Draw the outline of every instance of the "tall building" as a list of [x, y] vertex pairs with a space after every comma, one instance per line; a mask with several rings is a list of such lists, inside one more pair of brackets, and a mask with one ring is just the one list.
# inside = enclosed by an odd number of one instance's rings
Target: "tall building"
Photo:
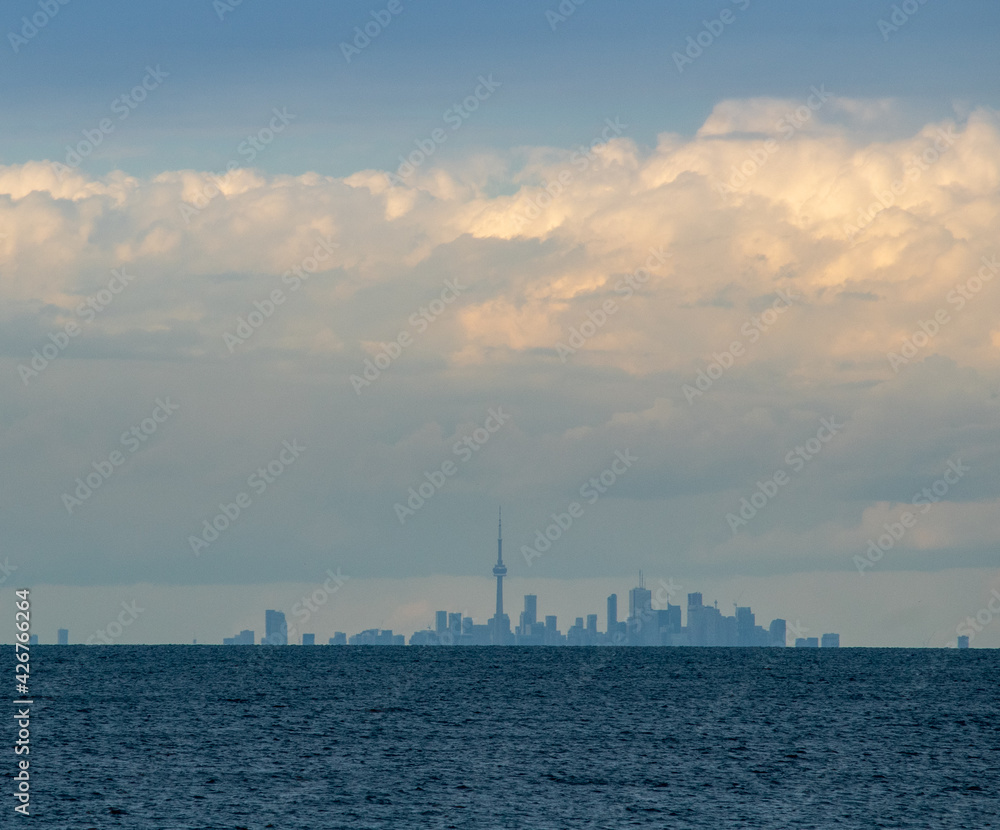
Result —
[[839, 648], [840, 644], [840, 637], [838, 633], [826, 633], [822, 635], [820, 645], [824, 648]]
[[521, 645], [542, 645], [544, 640], [544, 626], [537, 621], [537, 595], [524, 595], [524, 609], [521, 613], [519, 624], [516, 628], [516, 644]]
[[57, 633], [57, 645], [68, 645], [68, 629], [60, 628]]
[[511, 635], [509, 619], [503, 612], [503, 577], [507, 574], [507, 569], [502, 560], [502, 513], [498, 518], [498, 556], [497, 563], [493, 569], [493, 574], [496, 578], [496, 604], [495, 615], [492, 621], [492, 644], [497, 645], [505, 645], [511, 643]]
[[629, 591], [629, 616], [627, 622], [627, 640], [628, 644], [637, 646], [658, 644], [659, 637], [657, 621], [652, 611], [652, 595], [650, 590], [645, 588], [641, 570], [639, 576], [639, 585]]
[[649, 616], [649, 611], [651, 611], [651, 601], [652, 597], [650, 589], [645, 589], [641, 570], [639, 576], [639, 585], [629, 591], [629, 619], [638, 619]]
[[708, 646], [707, 623], [704, 613], [704, 607], [702, 601], [702, 594], [699, 592], [687, 594], [687, 629], [690, 646]]
[[435, 630], [438, 635], [444, 633], [448, 625], [447, 621], [448, 615], [447, 611], [443, 610], [437, 610], [435, 616]]
[[276, 645], [287, 645], [287, 623], [284, 613], [276, 610], [267, 610], [265, 614], [265, 636], [263, 644]]
[[545, 624], [543, 641], [545, 645], [553, 646], [562, 644], [562, 636], [557, 627], [557, 617], [554, 615], [547, 615], [545, 618]]
[[755, 645], [755, 616], [750, 607], [736, 607], [736, 614], [737, 638], [737, 645], [741, 647], [749, 647]]
[[785, 647], [787, 639], [786, 628], [787, 625], [785, 619], [776, 619], [771, 622], [769, 629], [769, 645], [772, 647]]
[[610, 594], [607, 599], [607, 632], [610, 636], [615, 633], [617, 629], [617, 594]]
[[527, 625], [534, 625], [537, 621], [537, 595], [524, 595], [524, 610], [521, 616], [521, 622], [522, 626]]

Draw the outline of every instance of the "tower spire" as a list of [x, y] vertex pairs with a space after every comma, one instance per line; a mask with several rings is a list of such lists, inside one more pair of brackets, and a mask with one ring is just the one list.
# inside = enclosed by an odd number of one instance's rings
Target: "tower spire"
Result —
[[496, 579], [496, 607], [493, 621], [492, 642], [496, 645], [502, 645], [507, 643], [509, 639], [509, 622], [503, 612], [503, 577], [507, 574], [507, 569], [502, 560], [502, 507], [498, 513], [498, 556], [497, 563], [493, 569], [493, 574]]

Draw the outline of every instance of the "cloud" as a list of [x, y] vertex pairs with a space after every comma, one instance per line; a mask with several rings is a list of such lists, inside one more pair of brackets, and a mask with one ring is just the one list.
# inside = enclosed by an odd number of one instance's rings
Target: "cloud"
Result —
[[[361, 170], [347, 178], [167, 170], [151, 178], [55, 172], [47, 161], [0, 167], [0, 294], [3, 311], [3, 459], [14, 473], [3, 496], [22, 508], [15, 542], [70, 580], [110, 578], [125, 565], [135, 580], [275, 579], [275, 548], [292, 551], [287, 567], [313, 567], [335, 546], [372, 573], [468, 572], [473, 506], [505, 499], [526, 539], [625, 447], [642, 460], [590, 513], [564, 551], [536, 565], [546, 575], [607, 572], [669, 557], [689, 568], [798, 569], [845, 566], [871, 524], [956, 453], [979, 460], [966, 483], [921, 531], [919, 548], [971, 556], [995, 541], [982, 524], [1000, 494], [988, 464], [998, 456], [996, 299], [1000, 281], [983, 263], [999, 253], [1000, 139], [996, 114], [983, 108], [891, 139], [868, 139], [865, 125], [894, 118], [893, 103], [833, 99], [788, 121], [803, 101], [722, 101], [694, 137], [662, 134], [654, 147], [642, 147], [623, 134], [592, 149], [530, 148], [419, 168], [404, 184], [390, 184], [384, 171]], [[295, 433], [314, 449], [199, 566], [184, 558], [184, 539]], [[186, 403], [182, 414], [77, 516], [66, 516], [58, 496], [166, 391]], [[732, 538], [724, 516], [831, 414], [851, 424], [747, 529]], [[514, 419], [404, 528], [392, 506], [497, 404], [509, 406]], [[39, 376], [24, 384], [18, 370], [72, 321], [81, 331]], [[108, 284], [113, 268], [136, 278], [89, 319], [77, 311]], [[401, 340], [409, 340], [359, 395], [349, 379]], [[254, 330], [231, 347], [241, 319]], [[949, 318], [926, 334], [939, 309]]]

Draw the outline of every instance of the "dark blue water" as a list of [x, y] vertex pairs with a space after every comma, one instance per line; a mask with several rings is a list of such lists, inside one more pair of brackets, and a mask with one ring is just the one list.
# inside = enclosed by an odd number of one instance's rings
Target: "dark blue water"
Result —
[[[41, 647], [32, 650], [33, 706], [31, 767], [33, 827], [76, 828], [475, 828], [986, 828], [1000, 826], [1000, 652], [983, 650], [717, 649], [234, 648], [193, 646]], [[12, 808], [13, 738], [0, 761], [4, 790], [0, 827], [20, 826]], [[12, 649], [4, 646], [5, 665], [12, 666]]]

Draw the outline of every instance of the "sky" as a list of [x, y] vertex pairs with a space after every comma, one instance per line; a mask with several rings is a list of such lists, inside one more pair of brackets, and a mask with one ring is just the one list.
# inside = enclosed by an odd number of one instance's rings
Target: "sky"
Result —
[[1000, 242], [1000, 132], [996, 4], [727, 2], [545, 3], [211, 1], [68, 4], [8, 2], [0, 21], [0, 454], [3, 522], [0, 609], [13, 601], [13, 587], [32, 587], [41, 642], [66, 626], [77, 643], [118, 619], [122, 602], [144, 608], [116, 642], [216, 642], [313, 593], [335, 572], [343, 584], [312, 616], [318, 638], [382, 626], [407, 634], [432, 623], [434, 609], [462, 610], [483, 623], [492, 613], [497, 511], [503, 505], [507, 609], [514, 619], [527, 592], [566, 629], [575, 617], [604, 612], [604, 596], [617, 590], [621, 607], [641, 568], [648, 583], [701, 592], [724, 609], [751, 604], [764, 624], [776, 616], [855, 646], [947, 646], [971, 626], [973, 646], [1000, 646], [1000, 373]]

